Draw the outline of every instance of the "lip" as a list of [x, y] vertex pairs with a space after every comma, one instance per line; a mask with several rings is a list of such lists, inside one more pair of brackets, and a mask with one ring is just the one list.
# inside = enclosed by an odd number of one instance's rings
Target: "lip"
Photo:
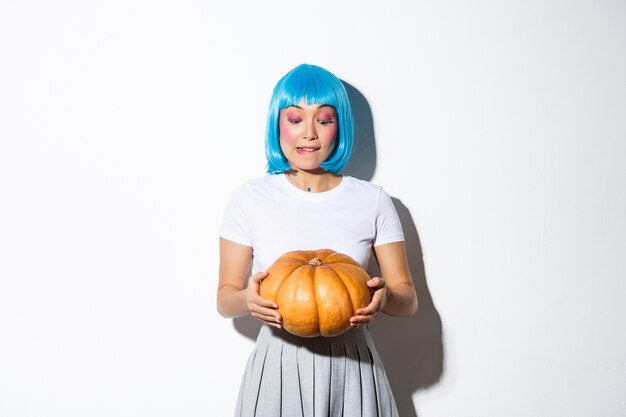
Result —
[[296, 150], [298, 154], [309, 154], [314, 153], [314, 152], [319, 150], [321, 148], [306, 146], [302, 147], [296, 147]]

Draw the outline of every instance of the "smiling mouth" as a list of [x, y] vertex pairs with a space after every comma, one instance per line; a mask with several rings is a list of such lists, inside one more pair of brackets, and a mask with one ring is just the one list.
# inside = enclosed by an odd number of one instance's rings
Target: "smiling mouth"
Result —
[[308, 153], [313, 152], [319, 149], [320, 148], [310, 147], [298, 147], [295, 149], [299, 152], [304, 152]]

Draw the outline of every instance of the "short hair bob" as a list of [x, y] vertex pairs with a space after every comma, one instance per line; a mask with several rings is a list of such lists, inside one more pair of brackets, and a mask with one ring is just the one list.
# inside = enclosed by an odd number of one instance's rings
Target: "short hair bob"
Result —
[[337, 114], [338, 129], [334, 144], [334, 149], [327, 159], [321, 164], [321, 168], [337, 174], [348, 162], [352, 150], [354, 134], [354, 125], [352, 112], [346, 89], [340, 80], [330, 72], [318, 66], [307, 64], [301, 64], [290, 71], [280, 79], [274, 88], [268, 111], [265, 150], [267, 161], [267, 172], [271, 174], [278, 174], [292, 170], [280, 147], [279, 128], [279, 116], [282, 109], [304, 102], [308, 104], [323, 104], [333, 106]]

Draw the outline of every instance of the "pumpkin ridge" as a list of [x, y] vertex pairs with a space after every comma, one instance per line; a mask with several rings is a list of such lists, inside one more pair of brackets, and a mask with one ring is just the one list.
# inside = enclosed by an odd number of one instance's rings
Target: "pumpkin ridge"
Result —
[[[275, 291], [274, 298], [273, 302], [274, 300], [275, 302], [277, 297], [278, 299], [278, 294], [279, 294], [282, 288], [288, 280], [289, 279], [283, 279], [281, 280], [280, 280], [278, 285]], [[295, 266], [297, 267], [287, 273], [287, 277], [291, 276], [292, 273], [296, 271], [295, 270], [299, 268], [299, 266]], [[280, 265], [281, 264], [277, 265], [280, 266]], [[280, 309], [280, 304], [279, 307]]]
[[[366, 300], [359, 300], [354, 298], [355, 294], [351, 285], [347, 285], [350, 282], [354, 283], [354, 286], [360, 287], [366, 290], [367, 293], [370, 294], [370, 302], [371, 300], [371, 290], [367, 285], [367, 281], [369, 277], [365, 271], [361, 268], [351, 264], [336, 264], [335, 267], [345, 273], [345, 278], [341, 280], [342, 283], [346, 288], [352, 304], [353, 311], [355, 314], [357, 309], [365, 307], [369, 302]], [[361, 305], [360, 301], [365, 302], [365, 305]]]
[[336, 280], [340, 282], [341, 283], [341, 287], [345, 290], [348, 295], [349, 293], [349, 289], [346, 285], [344, 281], [344, 280], [334, 268], [330, 267], [328, 267], [333, 273], [336, 278]]
[[[370, 278], [366, 271], [358, 265], [354, 265], [349, 263], [345, 263], [340, 265], [340, 267], [345, 268], [345, 269], [350, 271], [354, 274], [366, 284], [367, 282]], [[362, 273], [365, 272], [365, 275]]]
[[348, 264], [360, 267], [362, 266], [359, 263], [349, 256], [348, 255], [336, 252], [331, 252], [333, 253], [328, 253], [326, 259], [324, 259], [325, 262], [331, 264]]
[[315, 279], [317, 266], [307, 264], [304, 266], [306, 266], [311, 270], [311, 274], [310, 276], [312, 280], [312, 284], [313, 288], [312, 297], [313, 298], [317, 317], [318, 317], [317, 322], [318, 328], [319, 326], [319, 311], [318, 298], [316, 288], [316, 284]]
[[285, 282], [281, 277], [286, 274], [287, 277], [302, 265], [298, 262], [294, 261], [287, 258], [281, 261], [280, 259], [272, 265], [267, 271], [268, 275], [262, 282], [259, 293], [262, 297], [275, 302], [281, 289]]
[[[325, 336], [331, 336], [340, 333], [349, 326], [349, 319], [354, 313], [354, 304], [348, 287], [346, 286], [342, 277], [333, 267], [327, 265], [316, 268], [321, 273], [328, 274], [328, 276], [319, 279], [321, 288], [325, 283], [331, 282], [334, 290], [330, 292], [333, 303], [329, 310], [329, 306], [325, 301], [320, 308], [319, 301], [317, 304], [319, 319], [318, 321], [320, 333]], [[318, 283], [315, 281], [315, 296], [317, 301], [318, 293]], [[349, 306], [344, 304], [339, 300], [347, 298], [350, 301]], [[327, 321], [322, 319], [327, 316], [332, 313], [336, 315]], [[349, 307], [349, 314], [345, 314], [348, 307]]]
[[289, 259], [285, 259], [284, 261], [278, 262], [273, 265], [271, 269], [281, 268], [285, 268], [289, 264], [293, 264], [294, 268], [293, 267], [293, 271], [303, 265], [300, 264], [300, 260]]
[[[301, 264], [282, 280], [281, 287], [282, 291], [277, 291], [275, 300], [279, 306], [278, 311], [283, 317], [283, 325], [286, 330], [290, 332], [295, 329], [304, 329], [304, 333], [310, 333], [312, 329], [319, 328], [319, 308], [317, 304], [317, 296], [315, 292], [315, 283], [314, 279], [315, 271], [315, 267], [306, 264]], [[283, 298], [292, 302], [297, 301], [297, 296], [301, 291], [307, 294], [306, 305], [306, 310], [303, 310], [294, 315], [294, 311], [290, 308], [289, 303], [283, 303]]]
[[302, 262], [303, 259], [307, 257], [306, 256], [303, 252], [305, 251], [301, 251], [298, 253], [289, 253], [282, 256], [275, 262], [277, 262], [281, 263], [287, 261], [298, 262]]

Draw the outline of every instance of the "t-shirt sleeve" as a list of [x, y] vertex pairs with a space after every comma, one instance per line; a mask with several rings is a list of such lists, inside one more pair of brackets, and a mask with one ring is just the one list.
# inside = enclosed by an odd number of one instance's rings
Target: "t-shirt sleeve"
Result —
[[382, 188], [379, 197], [378, 207], [376, 221], [376, 236], [373, 243], [374, 246], [378, 246], [389, 243], [404, 241], [404, 236], [400, 220], [391, 198]]
[[239, 244], [247, 246], [252, 246], [249, 228], [249, 220], [245, 210], [250, 206], [249, 197], [250, 195], [245, 185], [236, 189], [231, 195], [227, 204], [222, 220], [219, 232], [220, 237]]

